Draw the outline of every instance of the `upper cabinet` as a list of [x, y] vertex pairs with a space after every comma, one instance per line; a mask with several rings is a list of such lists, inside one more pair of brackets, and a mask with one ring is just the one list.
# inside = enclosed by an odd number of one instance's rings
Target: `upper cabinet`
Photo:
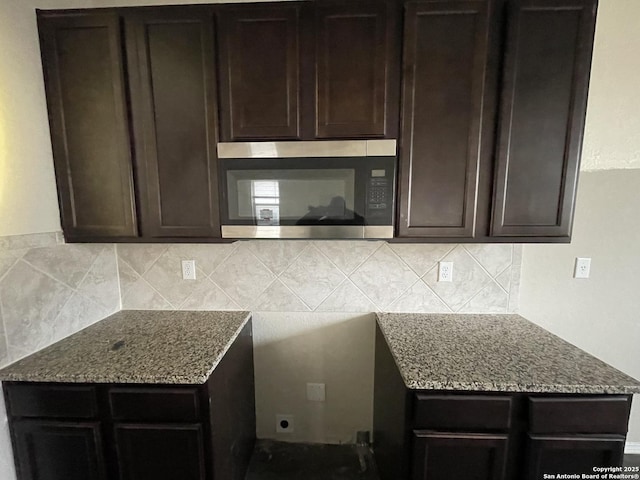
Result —
[[592, 52], [596, 9], [596, 0], [518, 0], [508, 4], [507, 16], [508, 24], [502, 85], [493, 213], [491, 235], [533, 237], [570, 236], [583, 135]]
[[400, 165], [399, 234], [405, 237], [454, 237], [471, 238], [476, 235], [476, 222], [481, 200], [487, 202], [488, 195], [480, 195], [480, 171], [490, 167], [494, 117], [495, 88], [495, 62], [491, 63], [491, 55], [495, 55], [490, 44], [494, 15], [494, 3], [490, 0], [454, 2], [446, 1], [409, 2], [406, 7], [404, 27], [402, 130], [401, 134]]
[[220, 67], [221, 139], [225, 141], [258, 140], [371, 138], [396, 138], [398, 113], [399, 44], [395, 2], [376, 0], [372, 2], [335, 2], [234, 5], [222, 7], [217, 15]]
[[301, 5], [288, 3], [281, 5], [252, 5], [221, 10], [217, 17], [219, 29], [221, 124], [222, 140], [271, 139], [300, 139], [300, 65]]
[[424, 0], [407, 3], [405, 8], [402, 113], [398, 229], [399, 237], [408, 237], [482, 241], [566, 241], [570, 238], [585, 117], [597, 0], [500, 0], [438, 1]]
[[141, 229], [144, 237], [220, 237], [220, 231], [216, 150], [217, 136], [217, 113], [212, 11], [182, 8], [178, 10], [146, 11], [125, 16], [128, 63], [131, 97], [133, 129], [135, 141], [138, 192], [141, 206]]
[[367, 1], [363, 2], [319, 3], [315, 10], [315, 138], [320, 138], [397, 137], [399, 60], [399, 44], [396, 32], [396, 7], [392, 2]]
[[[192, 239], [221, 240], [220, 212], [228, 201], [216, 151], [218, 142], [398, 139], [398, 185], [392, 185], [396, 241], [441, 242], [566, 242], [570, 241], [586, 109], [597, 0], [316, 0], [308, 1], [142, 7], [38, 12], [38, 17], [57, 184], [63, 228], [67, 241], [151, 241]], [[361, 202], [368, 196], [364, 190], [356, 192]]]
[[54, 161], [62, 224], [67, 240], [81, 240], [98, 237], [128, 237], [137, 235], [136, 213], [134, 196], [124, 74], [119, 19], [116, 14], [76, 14], [55, 16], [40, 20], [39, 25]]

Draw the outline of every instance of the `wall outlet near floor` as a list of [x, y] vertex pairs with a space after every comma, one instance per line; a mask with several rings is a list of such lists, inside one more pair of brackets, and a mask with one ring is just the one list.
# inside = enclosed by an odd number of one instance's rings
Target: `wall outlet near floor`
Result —
[[438, 282], [453, 282], [453, 262], [439, 262], [438, 273]]
[[589, 278], [590, 274], [590, 270], [591, 258], [577, 257], [575, 263], [574, 278], [581, 279], [585, 279]]
[[195, 280], [196, 276], [195, 261], [193, 260], [184, 260], [181, 262], [182, 266], [182, 276], [184, 280]]
[[276, 414], [276, 433], [294, 433], [294, 416], [289, 414]]
[[307, 400], [311, 401], [324, 402], [326, 398], [325, 387], [325, 383], [307, 383]]

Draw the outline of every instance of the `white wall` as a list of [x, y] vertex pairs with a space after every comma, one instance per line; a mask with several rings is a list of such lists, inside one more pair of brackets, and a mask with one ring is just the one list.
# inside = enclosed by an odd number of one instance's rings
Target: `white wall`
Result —
[[640, 96], [637, 89], [640, 84], [640, 62], [638, 56], [640, 45], [640, 0], [601, 0], [598, 11], [595, 41], [582, 165], [582, 170], [598, 170], [632, 168], [640, 168]]

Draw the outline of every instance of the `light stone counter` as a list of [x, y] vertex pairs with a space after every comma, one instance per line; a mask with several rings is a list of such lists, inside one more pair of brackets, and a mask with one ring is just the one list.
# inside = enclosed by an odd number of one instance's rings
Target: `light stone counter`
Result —
[[601, 361], [518, 315], [416, 314], [402, 314], [380, 313], [378, 323], [408, 389], [479, 391], [614, 394], [640, 393], [640, 382]]
[[250, 318], [250, 313], [245, 311], [203, 312], [185, 311], [121, 311], [77, 333], [0, 370], [0, 380], [7, 381], [106, 383], [200, 384], [204, 384]]

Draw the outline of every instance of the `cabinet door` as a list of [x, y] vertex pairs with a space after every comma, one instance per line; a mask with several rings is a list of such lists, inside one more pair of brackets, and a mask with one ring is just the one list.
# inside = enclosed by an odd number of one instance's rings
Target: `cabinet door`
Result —
[[472, 434], [458, 433], [434, 433], [415, 431], [414, 435], [412, 480], [501, 480], [506, 478], [508, 436], [504, 435]]
[[223, 9], [217, 15], [220, 51], [221, 136], [223, 141], [254, 139], [300, 139], [299, 122], [299, 66], [300, 6], [294, 4], [262, 6], [253, 5]]
[[99, 424], [94, 422], [74, 423], [39, 421], [30, 420], [26, 421], [14, 421], [12, 426], [18, 477], [21, 480], [102, 480], [106, 478], [100, 429]]
[[115, 428], [116, 444], [121, 480], [177, 480], [206, 480], [202, 429], [199, 424], [179, 425], [116, 424]]
[[374, 137], [397, 137], [399, 58], [396, 48], [398, 34], [396, 30], [396, 11], [393, 2], [363, 2], [317, 5], [315, 33], [316, 39], [316, 117], [315, 138]]
[[411, 2], [406, 7], [404, 35], [402, 121], [400, 158], [399, 237], [455, 237], [470, 238], [475, 236], [480, 191], [479, 187], [480, 169], [490, 167], [493, 125], [495, 119], [491, 113], [495, 92], [489, 45], [492, 31], [493, 2], [489, 0], [457, 1]]
[[75, 14], [60, 16], [39, 16], [39, 28], [56, 177], [63, 229], [67, 240], [84, 240], [95, 237], [137, 236], [132, 174], [130, 142], [124, 87], [121, 35], [118, 17], [114, 14]]
[[128, 52], [130, 60], [131, 92], [138, 167], [138, 184], [143, 207], [142, 228], [144, 237], [220, 237], [216, 147], [216, 116], [217, 112], [213, 36], [213, 19], [210, 13], [182, 9], [138, 14], [127, 17]]
[[526, 467], [526, 478], [533, 480], [542, 479], [544, 474], [593, 474], [593, 467], [622, 466], [625, 438], [622, 436], [541, 436], [531, 435], [529, 439], [528, 452], [528, 461]]
[[511, 0], [508, 5], [508, 30], [503, 78], [492, 232], [492, 236], [569, 236], [571, 231], [585, 116], [595, 20], [596, 0]]

